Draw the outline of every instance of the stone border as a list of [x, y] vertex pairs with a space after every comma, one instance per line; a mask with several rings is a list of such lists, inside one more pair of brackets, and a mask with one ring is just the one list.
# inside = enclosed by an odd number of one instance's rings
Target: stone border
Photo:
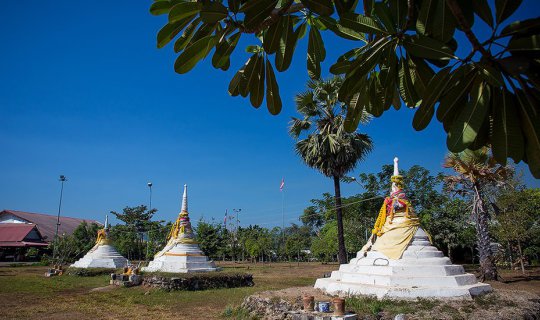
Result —
[[254, 285], [252, 274], [240, 273], [226, 273], [215, 272], [211, 273], [170, 274], [156, 273], [144, 273], [142, 285], [147, 287], [163, 289], [167, 291], [182, 290], [189, 291], [224, 288], [249, 287]]

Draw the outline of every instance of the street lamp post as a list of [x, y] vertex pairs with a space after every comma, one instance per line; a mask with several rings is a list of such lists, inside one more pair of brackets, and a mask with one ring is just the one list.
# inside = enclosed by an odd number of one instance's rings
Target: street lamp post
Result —
[[[148, 182], [147, 185], [149, 188], [149, 205], [148, 210], [151, 210], [152, 208], [152, 188], [153, 184], [152, 182]], [[146, 260], [148, 260], [150, 247], [149, 249], [150, 241], [150, 234], [151, 230], [148, 230], [147, 233], [147, 247], [146, 256]]]
[[153, 186], [152, 182], [148, 182], [147, 185], [149, 188], [150, 193], [149, 196], [149, 208], [147, 209], [151, 210], [152, 208], [152, 186]]
[[62, 202], [63, 192], [63, 188], [64, 182], [68, 180], [67, 179], [64, 175], [60, 175], [59, 180], [61, 183], [61, 191], [60, 195], [58, 211], [56, 227], [55, 235], [54, 240], [53, 259], [53, 261], [56, 256], [58, 243], [58, 234], [60, 223], [61, 206]]

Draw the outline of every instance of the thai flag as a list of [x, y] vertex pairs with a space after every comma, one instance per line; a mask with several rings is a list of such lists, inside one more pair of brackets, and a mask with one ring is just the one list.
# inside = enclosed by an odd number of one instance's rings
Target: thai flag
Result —
[[282, 178], [280, 186], [280, 191], [283, 191], [284, 185], [284, 178]]

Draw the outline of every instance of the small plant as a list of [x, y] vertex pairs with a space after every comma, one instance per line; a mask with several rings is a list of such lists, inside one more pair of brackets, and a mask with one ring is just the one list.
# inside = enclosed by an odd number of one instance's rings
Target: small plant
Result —
[[257, 317], [250, 314], [249, 310], [246, 309], [240, 306], [234, 307], [236, 306], [228, 305], [225, 309], [222, 314], [222, 317], [231, 319], [242, 320], [255, 320], [259, 319]]

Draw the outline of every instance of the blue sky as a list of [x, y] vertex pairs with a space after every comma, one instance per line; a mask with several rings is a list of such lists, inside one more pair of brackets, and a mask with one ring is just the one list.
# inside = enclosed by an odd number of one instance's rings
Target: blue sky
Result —
[[[4, 2], [0, 15], [0, 145], [2, 152], [0, 159], [0, 208], [56, 214], [60, 189], [59, 174], [67, 175], [62, 211], [65, 215], [102, 220], [110, 210], [120, 211], [123, 207], [149, 203], [148, 181], [153, 183], [152, 205], [159, 210], [155, 218], [174, 221], [180, 206], [182, 184], [188, 183], [191, 216], [194, 222], [200, 218], [222, 220], [226, 209], [242, 208], [241, 225], [258, 224], [268, 227], [281, 224], [282, 195], [279, 190], [280, 179], [285, 178], [285, 223], [294, 222], [312, 198], [317, 198], [324, 192], [333, 192], [332, 181], [306, 167], [294, 153], [293, 142], [286, 132], [290, 117], [295, 115], [293, 99], [295, 93], [304, 90], [307, 77], [305, 66], [306, 37], [299, 46], [291, 68], [278, 76], [284, 108], [280, 115], [272, 116], [262, 107], [256, 111], [246, 99], [230, 97], [227, 92], [228, 81], [249, 56], [243, 49], [243, 45], [256, 43], [242, 39], [228, 72], [213, 69], [209, 61], [204, 61], [187, 75], [178, 75], [172, 70], [175, 57], [171, 46], [157, 50], [155, 43], [156, 34], [166, 19], [148, 14], [149, 1], [18, 1]], [[383, 164], [391, 164], [394, 156], [398, 156], [403, 167], [419, 164], [434, 172], [442, 171], [441, 164], [446, 151], [444, 130], [436, 120], [425, 131], [415, 132], [411, 126], [414, 111], [403, 108], [399, 111], [391, 110], [359, 130], [370, 135], [375, 143], [375, 150], [352, 174], [378, 171]], [[340, 53], [352, 44], [325, 36], [328, 55], [322, 70], [327, 70]], [[536, 1], [530, 0], [509, 20], [536, 16], [540, 7]], [[519, 165], [529, 186], [540, 186], [523, 165]], [[344, 185], [344, 197], [360, 192], [359, 185]]]

